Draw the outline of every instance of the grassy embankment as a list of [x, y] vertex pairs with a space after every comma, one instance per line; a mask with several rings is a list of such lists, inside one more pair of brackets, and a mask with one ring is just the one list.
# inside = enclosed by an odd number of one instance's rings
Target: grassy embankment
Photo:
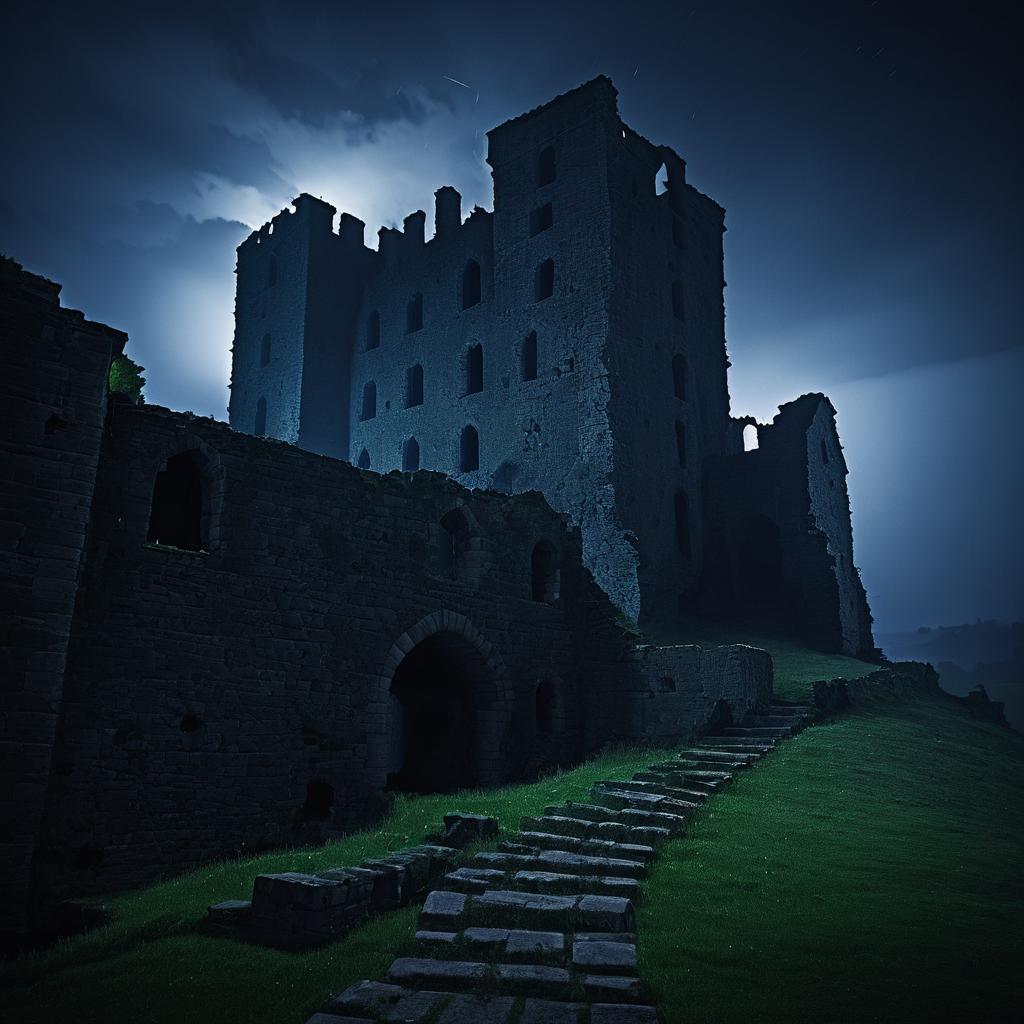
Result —
[[[684, 838], [663, 846], [638, 915], [640, 970], [656, 996], [663, 1019], [673, 1024], [775, 1022], [990, 1022], [1018, 1019], [1024, 954], [1024, 738], [973, 719], [945, 697], [892, 704], [879, 702], [804, 732], [707, 805]], [[786, 697], [800, 697], [803, 681], [824, 675], [807, 671], [823, 658], [788, 642], [775, 646], [778, 688]], [[872, 670], [869, 665], [851, 673], [850, 659], [835, 659], [830, 674], [851, 676]]]

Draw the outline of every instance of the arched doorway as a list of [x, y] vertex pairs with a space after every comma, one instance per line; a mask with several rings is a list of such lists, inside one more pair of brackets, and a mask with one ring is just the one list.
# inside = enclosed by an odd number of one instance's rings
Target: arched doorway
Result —
[[489, 669], [481, 653], [462, 636], [449, 632], [438, 632], [422, 640], [406, 654], [395, 671], [390, 688], [393, 704], [392, 727], [392, 753], [388, 782], [389, 788], [406, 792], [426, 793], [447, 792], [476, 785], [480, 780], [481, 693], [489, 687]]
[[772, 520], [762, 514], [750, 518], [745, 525], [738, 554], [738, 585], [741, 600], [757, 604], [764, 604], [781, 595], [783, 588], [783, 559], [779, 528]]

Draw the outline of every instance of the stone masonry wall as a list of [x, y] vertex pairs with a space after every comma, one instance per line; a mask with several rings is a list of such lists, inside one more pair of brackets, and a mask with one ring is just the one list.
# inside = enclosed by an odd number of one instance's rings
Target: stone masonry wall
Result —
[[5, 412], [0, 432], [0, 728], [0, 930], [19, 930], [26, 923], [33, 851], [41, 822], [55, 734], [62, 698], [64, 670], [100, 450], [107, 395], [107, 378], [112, 358], [124, 348], [124, 334], [84, 319], [81, 313], [59, 307], [60, 286], [24, 271], [10, 259], [0, 259], [0, 384]]

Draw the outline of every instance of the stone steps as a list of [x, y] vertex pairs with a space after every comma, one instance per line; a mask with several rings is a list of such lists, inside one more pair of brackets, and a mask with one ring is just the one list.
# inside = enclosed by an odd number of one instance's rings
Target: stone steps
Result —
[[[526, 832], [538, 832], [631, 845], [642, 845], [653, 846], [669, 836], [667, 830], [656, 826], [649, 827], [630, 825], [614, 820], [595, 821], [573, 816], [567, 813], [548, 813], [539, 817], [523, 817], [519, 825]], [[549, 812], [566, 811], [566, 808], [547, 808]]]
[[593, 785], [589, 801], [546, 807], [543, 816], [521, 818], [521, 831], [491, 850], [478, 852], [467, 866], [448, 869], [439, 888], [428, 894], [419, 918], [416, 954], [394, 959], [384, 982], [361, 982], [334, 999], [306, 1024], [354, 1024], [369, 1021], [428, 1021], [432, 1024], [609, 1024], [657, 1024], [655, 1009], [646, 1003], [637, 973], [635, 903], [657, 844], [681, 833], [686, 817], [733, 781], [734, 772], [751, 766], [803, 726], [811, 710], [772, 706], [767, 713], [750, 717], [745, 725], [722, 730], [723, 735], [706, 737], [668, 761], [652, 764], [628, 780], [603, 780]]
[[527, 829], [523, 829], [518, 833], [517, 842], [507, 841], [500, 844], [499, 849], [509, 852], [538, 852], [542, 850], [559, 850], [590, 855], [638, 861], [644, 863], [654, 856], [655, 850], [651, 844], [619, 843], [601, 839], [581, 838]]
[[534, 854], [512, 853], [499, 850], [478, 853], [471, 861], [471, 867], [494, 868], [509, 871], [531, 870], [550, 871], [579, 874], [596, 874], [639, 879], [646, 873], [644, 863], [635, 860], [593, 856], [562, 850], [542, 850]]
[[746, 752], [726, 751], [720, 750], [709, 745], [705, 747], [691, 748], [680, 752], [677, 756], [686, 763], [692, 763], [705, 765], [710, 768], [718, 765], [727, 766], [732, 770], [748, 767], [758, 759], [759, 755]]

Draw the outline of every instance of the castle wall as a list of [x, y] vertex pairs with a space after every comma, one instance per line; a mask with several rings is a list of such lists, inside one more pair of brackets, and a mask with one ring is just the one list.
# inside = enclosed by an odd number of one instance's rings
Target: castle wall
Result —
[[0, 931], [25, 926], [35, 843], [41, 823], [54, 739], [62, 700], [65, 663], [87, 533], [107, 400], [107, 379], [111, 361], [124, 347], [125, 335], [59, 306], [59, 286], [23, 271], [11, 260], [0, 259], [0, 389], [4, 396], [5, 415], [0, 430], [0, 494], [0, 678], [0, 778]]

